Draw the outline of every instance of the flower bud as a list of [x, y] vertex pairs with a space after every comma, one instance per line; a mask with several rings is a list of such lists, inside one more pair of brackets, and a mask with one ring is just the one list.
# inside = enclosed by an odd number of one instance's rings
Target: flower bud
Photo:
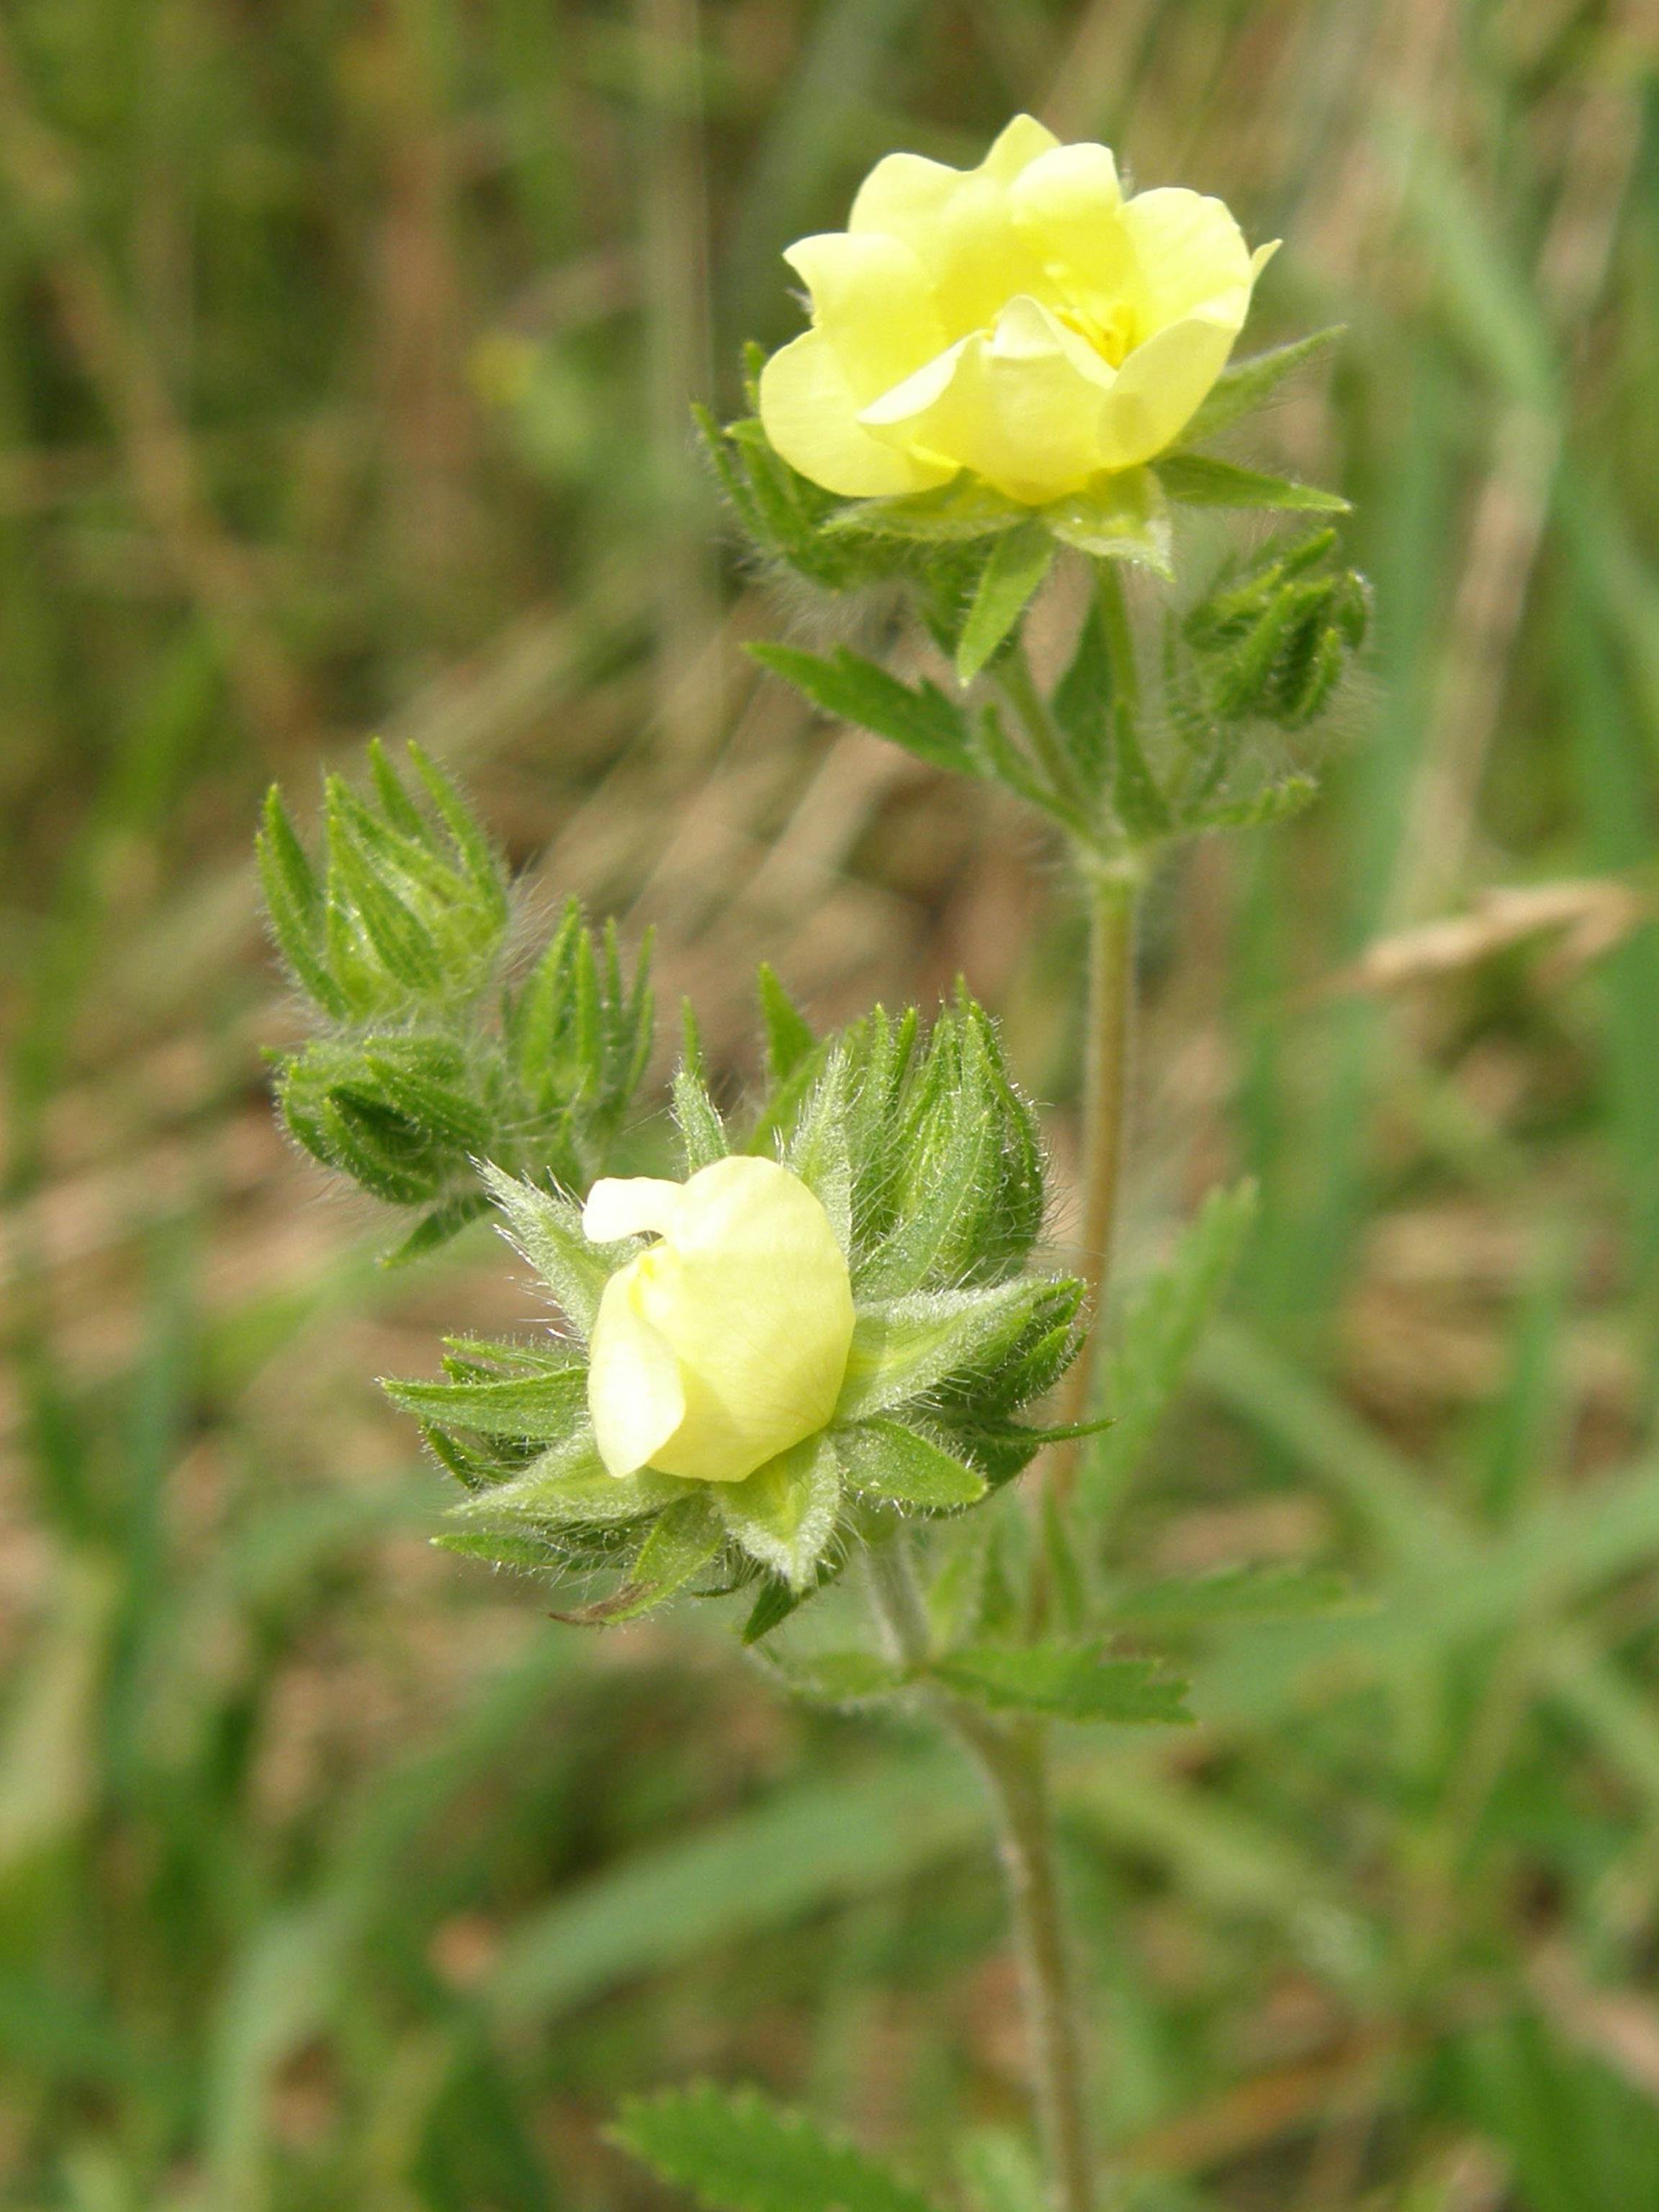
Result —
[[623, 1478], [647, 1466], [687, 1479], [735, 1484], [830, 1421], [845, 1376], [854, 1321], [848, 1266], [822, 1205], [796, 1174], [768, 1158], [739, 1155], [719, 1160], [681, 1183], [647, 1178], [601, 1180], [593, 1186], [582, 1215], [588, 1239], [605, 1243], [647, 1232], [659, 1238], [612, 1275], [604, 1289], [591, 1340], [588, 1400], [599, 1453], [611, 1475]]

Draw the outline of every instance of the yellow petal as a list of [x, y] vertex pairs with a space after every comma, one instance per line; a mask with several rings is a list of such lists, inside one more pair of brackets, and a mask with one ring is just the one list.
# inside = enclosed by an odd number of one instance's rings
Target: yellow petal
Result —
[[1238, 331], [1248, 310], [1252, 273], [1250, 258], [1237, 222], [1222, 201], [1177, 187], [1140, 193], [1125, 204], [1121, 220], [1139, 263], [1146, 295], [1146, 336], [1198, 313]]
[[646, 1255], [611, 1276], [602, 1295], [591, 1341], [587, 1397], [599, 1456], [611, 1475], [623, 1479], [649, 1463], [684, 1422], [686, 1399], [674, 1350], [639, 1310], [639, 1276]]
[[866, 404], [903, 379], [944, 349], [948, 341], [927, 272], [914, 251], [897, 238], [884, 234], [831, 233], [807, 237], [788, 248], [784, 258], [803, 278], [811, 296], [815, 325], [827, 336], [858, 404]]
[[971, 336], [947, 357], [950, 374], [943, 378], [937, 362], [865, 412], [864, 419], [889, 436], [938, 453], [973, 471], [1015, 499], [1036, 504], [1077, 487], [1103, 466], [1097, 438], [1103, 401], [1114, 387], [1114, 372], [1104, 360], [1037, 301], [1018, 296], [1006, 303], [990, 337]]
[[582, 1228], [590, 1243], [614, 1243], [641, 1233], [665, 1234], [682, 1195], [683, 1185], [666, 1179], [641, 1178], [603, 1178], [594, 1183], [583, 1208]]
[[981, 166], [981, 172], [1005, 183], [1012, 183], [1029, 165], [1059, 146], [1060, 142], [1052, 131], [1025, 112], [1017, 113], [997, 137]]
[[882, 496], [917, 491], [946, 481], [952, 472], [949, 466], [927, 466], [872, 436], [858, 422], [859, 402], [827, 333], [814, 328], [770, 357], [761, 374], [759, 399], [762, 422], [775, 449], [801, 473], [828, 489], [848, 496]]
[[947, 337], [953, 339], [991, 323], [1001, 305], [1015, 294], [1042, 290], [1044, 282], [1040, 261], [1016, 230], [1010, 209], [1009, 186], [1024, 167], [1058, 144], [1052, 133], [1027, 116], [1017, 116], [1002, 132], [979, 167], [965, 173], [911, 154], [891, 155], [877, 164], [855, 197], [848, 227], [852, 234], [884, 233], [902, 240], [914, 251], [930, 276]]
[[1138, 324], [1146, 306], [1139, 263], [1122, 219], [1123, 198], [1111, 151], [1098, 144], [1081, 143], [1053, 148], [1024, 169], [1010, 187], [1010, 210], [1016, 229], [1041, 261], [1060, 297], [1104, 328], [1125, 313]]
[[1101, 410], [1097, 432], [1102, 466], [1113, 471], [1133, 466], [1155, 456], [1175, 440], [1216, 380], [1233, 344], [1237, 327], [1194, 317], [1164, 328], [1127, 356]]
[[685, 1413], [672, 1436], [654, 1448], [652, 1464], [668, 1473], [704, 1480], [736, 1481], [828, 1422], [844, 1379], [854, 1319], [848, 1266], [822, 1206], [799, 1179], [773, 1161], [744, 1156], [723, 1160], [697, 1173], [684, 1187], [672, 1241], [641, 1255], [639, 1310], [676, 1356], [685, 1400]]

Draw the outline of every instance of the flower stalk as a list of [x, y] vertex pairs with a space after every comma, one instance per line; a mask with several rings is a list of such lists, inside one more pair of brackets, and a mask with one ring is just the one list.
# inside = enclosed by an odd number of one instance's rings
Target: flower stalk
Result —
[[[1132, 856], [1113, 867], [1099, 869], [1090, 884], [1091, 901], [1086, 1048], [1083, 1115], [1082, 1207], [1077, 1263], [1093, 1318], [1088, 1341], [1065, 1379], [1060, 1418], [1062, 1425], [1078, 1425], [1089, 1416], [1100, 1335], [1099, 1317], [1108, 1277], [1127, 1135], [1128, 1075], [1133, 1043], [1134, 954], [1140, 876]], [[1073, 1437], [1051, 1447], [1047, 1475], [1054, 1496], [1064, 1499], [1075, 1480], [1081, 1440]]]
[[[1048, 1730], [1040, 1723], [1002, 1721], [931, 1686], [923, 1692], [931, 1710], [972, 1758], [987, 1788], [996, 1824], [1028, 2031], [1033, 2099], [1054, 2212], [1096, 2212], [1096, 2173], [1087, 2116], [1086, 2073], [1048, 1780]], [[926, 1666], [933, 1643], [902, 1532], [866, 1552], [872, 1607], [894, 1657], [911, 1669]]]

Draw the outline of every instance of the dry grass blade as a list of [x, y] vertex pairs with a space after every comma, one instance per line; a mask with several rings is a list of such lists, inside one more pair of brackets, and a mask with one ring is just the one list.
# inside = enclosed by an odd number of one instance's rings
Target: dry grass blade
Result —
[[1374, 941], [1358, 959], [1329, 975], [1306, 995], [1310, 999], [1349, 995], [1378, 995], [1467, 969], [1528, 939], [1557, 929], [1565, 933], [1550, 963], [1556, 974], [1581, 966], [1611, 950], [1654, 914], [1653, 900], [1631, 884], [1617, 879], [1593, 878], [1518, 887], [1495, 887], [1479, 893], [1473, 911], [1396, 930]]

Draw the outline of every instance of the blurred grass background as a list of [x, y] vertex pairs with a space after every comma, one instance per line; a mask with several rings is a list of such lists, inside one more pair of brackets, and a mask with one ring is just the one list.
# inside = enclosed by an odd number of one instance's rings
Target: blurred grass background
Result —
[[1142, 1566], [1310, 1557], [1348, 1565], [1380, 1608], [1199, 1649], [1197, 1737], [1080, 1743], [1064, 1773], [1066, 1845], [1102, 2067], [1099, 2118], [1136, 2207], [1637, 2212], [1659, 2208], [1659, 945], [1647, 915], [1659, 731], [1659, 16], [1638, 0], [5, 0], [0, 9], [0, 923], [6, 1364], [0, 1411], [0, 2203], [87, 2212], [529, 2212], [664, 2203], [601, 2136], [622, 2093], [705, 2070], [805, 2101], [947, 2191], [954, 2130], [1018, 2121], [1022, 2061], [995, 1881], [970, 1781], [927, 1738], [790, 1710], [716, 1633], [678, 1623], [592, 1638], [550, 1627], [536, 1594], [428, 1552], [443, 1492], [371, 1378], [429, 1369], [440, 1328], [523, 1321], [531, 1297], [481, 1231], [442, 1270], [378, 1275], [382, 1233], [277, 1140], [259, 1055], [293, 1029], [257, 920], [248, 840], [267, 780], [306, 800], [374, 728], [425, 742], [473, 788], [541, 910], [569, 890], [662, 936], [664, 993], [692, 992], [730, 1096], [751, 1075], [750, 979], [763, 952], [819, 1018], [940, 990], [959, 969], [994, 1006], [1069, 1166], [1080, 936], [1053, 852], [1013, 805], [807, 716], [739, 647], [792, 615], [733, 559], [682, 434], [688, 393], [732, 406], [737, 343], [795, 326], [777, 249], [842, 217], [864, 167], [896, 144], [969, 162], [1013, 107], [1115, 145], [1139, 180], [1219, 191], [1254, 237], [1284, 236], [1249, 342], [1346, 321], [1338, 367], [1270, 418], [1261, 455], [1344, 487], [1381, 611], [1370, 682], [1329, 757], [1324, 801], [1290, 833], [1187, 856], [1154, 902], [1123, 1275], [1144, 1276], [1209, 1181], [1248, 1169], [1267, 1195], [1258, 1239], [1122, 1534]]

